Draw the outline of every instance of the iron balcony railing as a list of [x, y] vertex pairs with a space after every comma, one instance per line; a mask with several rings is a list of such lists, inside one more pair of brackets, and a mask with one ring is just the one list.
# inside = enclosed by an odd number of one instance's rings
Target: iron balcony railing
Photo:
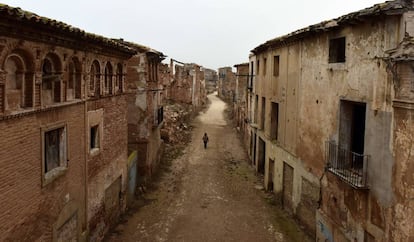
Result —
[[369, 157], [369, 155], [362, 155], [343, 148], [338, 145], [335, 141], [326, 141], [326, 156], [327, 168], [328, 170], [353, 187], [359, 189], [368, 189], [367, 178], [367, 172]]

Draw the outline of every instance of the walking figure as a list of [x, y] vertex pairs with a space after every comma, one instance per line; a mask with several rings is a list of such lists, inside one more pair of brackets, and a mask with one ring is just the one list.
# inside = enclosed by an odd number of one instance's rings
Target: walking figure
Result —
[[207, 133], [205, 133], [202, 139], [204, 143], [204, 148], [206, 149], [207, 148], [207, 144], [209, 140], [209, 139], [207, 135]]

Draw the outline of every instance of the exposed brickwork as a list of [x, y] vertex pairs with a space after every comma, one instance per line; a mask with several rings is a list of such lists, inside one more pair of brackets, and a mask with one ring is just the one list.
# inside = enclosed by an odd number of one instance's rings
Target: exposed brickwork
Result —
[[[78, 205], [79, 212], [78, 223], [84, 231], [86, 227], [84, 206], [85, 200], [85, 167], [83, 150], [85, 145], [84, 132], [84, 120], [78, 115], [83, 113], [84, 106], [80, 104], [45, 112], [29, 115], [23, 118], [6, 120], [0, 122], [1, 147], [0, 152], [0, 192], [3, 196], [0, 196], [0, 240], [21, 241], [33, 241], [38, 239], [51, 240], [52, 232], [52, 226], [66, 203], [66, 199], [73, 201]], [[57, 122], [64, 122], [67, 128], [68, 154], [68, 169], [62, 176], [46, 186], [42, 188], [41, 169], [41, 127]]]
[[[124, 62], [134, 53], [126, 47], [104, 38], [96, 37], [87, 43], [81, 42], [90, 37], [86, 32], [81, 39], [62, 30], [52, 33], [53, 27], [48, 31], [37, 30], [28, 40], [25, 35], [26, 23], [24, 18], [12, 26], [17, 32], [10, 38], [4, 32], [0, 40], [0, 114], [0, 175], [0, 241], [52, 241], [53, 238], [87, 240], [88, 225], [99, 225], [99, 232], [92, 226], [90, 241], [99, 240], [115, 218], [125, 207], [124, 195], [126, 180], [127, 143], [126, 94], [121, 94], [125, 73]], [[90, 132], [88, 110], [103, 109], [100, 154], [90, 159]], [[119, 200], [116, 209], [108, 205], [102, 218], [98, 213], [105, 204], [105, 191], [115, 181], [120, 181], [119, 191], [114, 198], [106, 196], [107, 201]], [[47, 43], [51, 33], [54, 37], [61, 35], [62, 43]], [[93, 62], [97, 68], [95, 75], [90, 77]], [[74, 79], [70, 79], [70, 71], [78, 73]], [[52, 136], [51, 130], [59, 130], [58, 136]], [[17, 73], [12, 73], [16, 64], [20, 68]], [[76, 50], [71, 47], [71, 41], [76, 41]], [[81, 50], [83, 44], [90, 46]], [[104, 218], [110, 213], [112, 219]], [[94, 95], [89, 95], [90, 86]], [[52, 157], [45, 163], [46, 156]], [[8, 6], [1, 6], [1, 12]]]
[[219, 97], [220, 97], [227, 101], [233, 102], [236, 97], [236, 76], [231, 67], [221, 67], [223, 68], [219, 68], [218, 73], [219, 73], [218, 82], [218, 93]]

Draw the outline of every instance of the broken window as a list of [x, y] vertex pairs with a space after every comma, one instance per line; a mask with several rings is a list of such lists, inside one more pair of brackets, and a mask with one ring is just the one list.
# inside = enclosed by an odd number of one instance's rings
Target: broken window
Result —
[[278, 131], [279, 113], [279, 104], [277, 103], [272, 102], [271, 105], [271, 125], [270, 136], [272, 140], [277, 140], [278, 138]]
[[54, 177], [58, 174], [59, 168], [66, 168], [67, 164], [66, 151], [66, 127], [58, 127], [60, 128], [49, 129], [43, 132], [43, 160], [44, 174], [46, 179], [50, 179]]
[[341, 38], [336, 38], [330, 39], [329, 44], [329, 63], [341, 63], [345, 62], [346, 55], [345, 57], [346, 42], [345, 37], [339, 37]]
[[95, 125], [90, 128], [90, 150], [96, 149], [99, 148], [99, 125]]
[[279, 76], [279, 56], [274, 56], [273, 69], [273, 76], [275, 76], [275, 77]]

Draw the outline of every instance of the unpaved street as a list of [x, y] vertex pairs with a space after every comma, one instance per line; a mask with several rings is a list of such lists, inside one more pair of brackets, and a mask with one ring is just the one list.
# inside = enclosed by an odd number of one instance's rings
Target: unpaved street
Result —
[[[235, 129], [227, 123], [224, 117], [225, 104], [214, 95], [209, 95], [211, 104], [207, 110], [199, 115], [193, 124], [192, 140], [184, 150], [183, 155], [173, 161], [169, 169], [159, 180], [156, 184], [156, 188], [144, 194], [144, 204], [126, 216], [123, 222], [107, 236], [106, 241], [304, 241], [308, 240], [290, 219], [274, 205], [274, 199], [263, 191], [257, 188], [261, 183], [260, 179], [255, 176], [253, 168], [248, 165], [246, 154], [242, 146]], [[204, 132], [208, 133], [209, 139], [208, 148], [204, 149], [202, 139]]]

